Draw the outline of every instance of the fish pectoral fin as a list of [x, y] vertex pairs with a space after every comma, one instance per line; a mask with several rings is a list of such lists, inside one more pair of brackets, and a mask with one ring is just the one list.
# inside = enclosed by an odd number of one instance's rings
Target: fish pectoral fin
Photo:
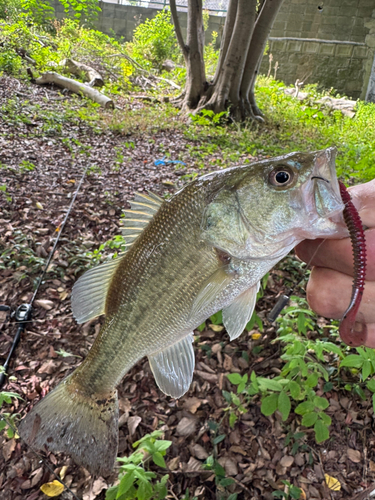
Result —
[[195, 362], [194, 352], [192, 343], [193, 341], [193, 333], [190, 334], [178, 342], [155, 354], [148, 356], [149, 362], [157, 384], [160, 389], [166, 394], [175, 398], [178, 398], [185, 394], [189, 388], [192, 381]]
[[250, 320], [255, 307], [258, 289], [259, 291], [260, 281], [252, 287], [242, 293], [227, 307], [223, 308], [222, 313], [223, 323], [227, 331], [231, 341], [240, 336], [244, 330], [246, 325]]
[[90, 269], [80, 277], [74, 285], [72, 291], [71, 305], [73, 314], [78, 324], [81, 324], [105, 313], [105, 305], [108, 289], [112, 278], [119, 264], [123, 257], [118, 258]]
[[233, 273], [228, 272], [228, 266], [221, 266], [204, 282], [194, 301], [190, 312], [189, 319], [195, 318], [200, 315], [203, 309], [216, 300], [223, 290], [229, 285], [233, 278]]

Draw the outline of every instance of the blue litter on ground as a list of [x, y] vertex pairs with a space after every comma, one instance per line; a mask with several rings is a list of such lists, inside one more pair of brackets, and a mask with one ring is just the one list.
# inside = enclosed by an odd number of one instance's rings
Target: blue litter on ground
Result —
[[169, 160], [164, 159], [166, 158], [164, 155], [164, 157], [160, 159], [154, 160], [154, 165], [156, 166], [170, 164], [180, 164], [185, 166], [187, 165], [183, 162], [179, 160]]

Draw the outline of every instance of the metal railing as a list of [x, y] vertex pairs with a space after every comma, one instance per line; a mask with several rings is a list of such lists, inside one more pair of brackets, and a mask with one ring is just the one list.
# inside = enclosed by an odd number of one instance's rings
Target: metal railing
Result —
[[[149, 8], [162, 9], [169, 6], [169, 0], [100, 0], [106, 3], [115, 3], [121, 5], [129, 5], [142, 7]], [[207, 0], [203, 2], [203, 8], [211, 14], [216, 15], [225, 15], [227, 11], [229, 0]], [[188, 0], [177, 0], [176, 4], [177, 10], [182, 11], [187, 11]]]

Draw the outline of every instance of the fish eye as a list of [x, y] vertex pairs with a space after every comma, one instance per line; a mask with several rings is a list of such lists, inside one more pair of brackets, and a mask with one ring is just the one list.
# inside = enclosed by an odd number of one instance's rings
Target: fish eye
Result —
[[271, 171], [269, 175], [269, 182], [272, 186], [282, 188], [287, 187], [291, 185], [295, 179], [295, 173], [290, 167], [286, 166], [280, 166]]

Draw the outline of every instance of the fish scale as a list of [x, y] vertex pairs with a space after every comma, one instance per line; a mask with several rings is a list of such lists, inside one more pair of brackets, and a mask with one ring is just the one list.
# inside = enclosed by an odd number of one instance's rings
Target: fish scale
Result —
[[231, 340], [237, 338], [243, 331], [253, 312], [261, 278], [302, 239], [309, 238], [347, 236], [342, 216], [343, 207], [335, 173], [335, 149], [329, 148], [322, 151], [307, 153], [295, 153], [213, 173], [197, 179], [166, 201], [153, 194], [138, 194], [126, 213], [124, 234], [130, 250], [116, 260], [90, 270], [81, 277], [73, 287], [72, 311], [79, 324], [105, 313], [106, 319], [87, 357], [77, 369], [36, 405], [21, 423], [19, 429], [20, 435], [34, 447], [67, 452], [77, 463], [86, 467], [95, 475], [111, 471], [117, 454], [118, 416], [117, 386], [128, 371], [144, 356], [148, 356], [152, 372], [160, 389], [172, 397], [180, 397], [189, 389], [194, 369], [193, 330], [217, 310], [223, 309], [223, 321]]

